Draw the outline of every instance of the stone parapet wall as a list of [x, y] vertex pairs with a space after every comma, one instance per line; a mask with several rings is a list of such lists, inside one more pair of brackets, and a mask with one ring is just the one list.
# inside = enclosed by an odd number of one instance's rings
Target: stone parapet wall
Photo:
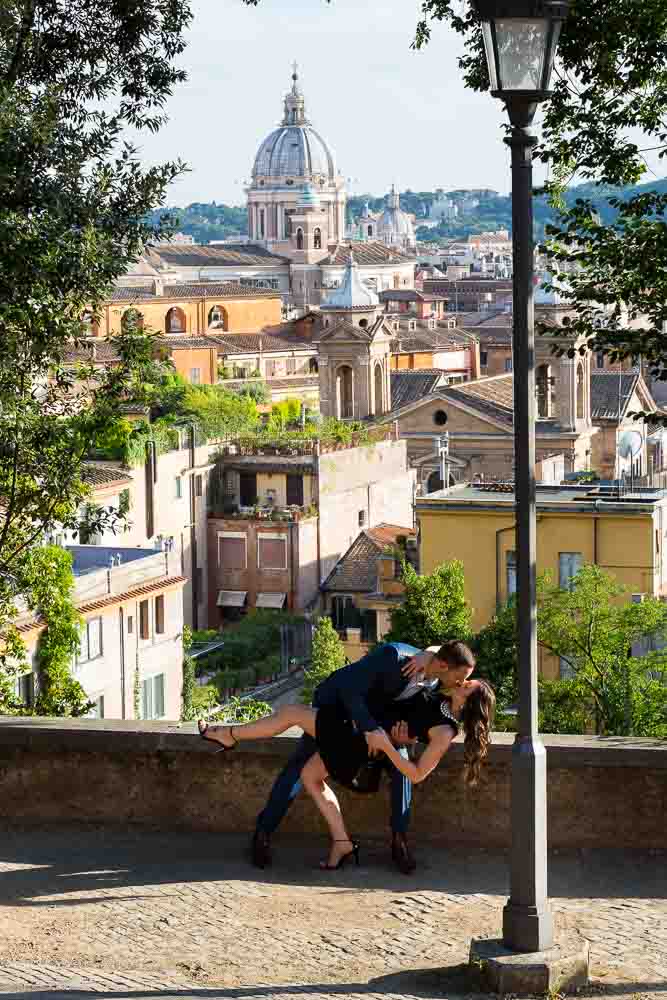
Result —
[[[231, 754], [217, 754], [194, 734], [194, 724], [32, 719], [0, 719], [0, 818], [18, 823], [87, 822], [115, 824], [131, 823], [216, 831], [250, 831], [272, 781], [294, 747], [290, 737], [244, 745]], [[549, 846], [565, 848], [667, 848], [667, 743], [649, 740], [547, 735]], [[483, 786], [477, 793], [464, 790], [462, 745], [456, 743], [439, 768], [415, 790], [414, 837], [446, 844], [464, 844], [495, 848], [509, 846], [511, 736], [496, 733]], [[342, 803], [351, 828], [360, 838], [386, 835], [389, 812], [386, 788], [376, 797], [341, 795]], [[311, 803], [302, 795], [292, 808], [283, 828], [285, 832], [325, 834], [323, 824]]]

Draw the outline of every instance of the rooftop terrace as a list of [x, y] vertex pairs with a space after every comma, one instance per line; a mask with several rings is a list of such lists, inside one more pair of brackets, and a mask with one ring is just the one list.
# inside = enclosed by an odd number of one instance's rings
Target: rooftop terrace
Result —
[[[648, 511], [667, 502], [667, 490], [648, 488], [638, 488], [628, 491], [612, 486], [602, 486], [595, 484], [569, 485], [536, 484], [536, 501], [538, 509], [554, 506], [596, 510]], [[506, 507], [515, 504], [514, 483], [505, 483], [461, 485], [437, 491], [417, 498], [417, 506], [423, 509], [444, 506], [457, 506]]]

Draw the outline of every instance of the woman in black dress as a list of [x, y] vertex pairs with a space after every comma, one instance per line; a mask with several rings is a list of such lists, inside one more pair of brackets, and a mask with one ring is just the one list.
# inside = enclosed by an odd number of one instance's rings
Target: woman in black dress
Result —
[[[490, 685], [482, 680], [467, 680], [450, 690], [422, 693], [402, 702], [398, 702], [379, 720], [385, 731], [383, 753], [412, 783], [420, 783], [433, 771], [462, 727], [465, 735], [464, 751], [466, 783], [472, 786], [477, 783], [482, 764], [488, 753], [489, 737], [495, 706], [495, 695]], [[200, 720], [199, 727], [202, 737], [222, 744], [222, 749], [231, 749], [240, 741], [262, 739], [282, 734], [297, 725], [316, 740], [319, 751], [311, 757], [301, 773], [302, 784], [321, 812], [330, 830], [332, 843], [328, 860], [322, 868], [337, 868], [353, 857], [358, 862], [358, 845], [348, 834], [336, 796], [326, 781], [328, 776], [355, 792], [357, 776], [368, 763], [369, 753], [365, 737], [337, 705], [316, 709], [300, 705], [286, 705], [266, 718], [242, 725], [208, 726]], [[410, 738], [427, 745], [416, 764], [402, 757], [386, 733], [399, 721], [406, 721]]]

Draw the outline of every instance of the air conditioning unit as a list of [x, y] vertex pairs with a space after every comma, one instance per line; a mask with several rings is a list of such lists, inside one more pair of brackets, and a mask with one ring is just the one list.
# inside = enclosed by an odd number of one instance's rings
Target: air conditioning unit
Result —
[[631, 602], [637, 604], [643, 603], [647, 595], [644, 593], [633, 593], [631, 596]]

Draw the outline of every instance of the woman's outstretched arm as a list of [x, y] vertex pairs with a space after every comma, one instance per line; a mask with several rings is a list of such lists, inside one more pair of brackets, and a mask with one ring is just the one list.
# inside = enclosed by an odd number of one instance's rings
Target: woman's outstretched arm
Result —
[[437, 765], [447, 751], [456, 734], [450, 725], [439, 725], [429, 730], [429, 743], [416, 764], [401, 756], [388, 738], [386, 747], [381, 748], [386, 755], [400, 772], [404, 774], [413, 784], [419, 783], [425, 779]]

